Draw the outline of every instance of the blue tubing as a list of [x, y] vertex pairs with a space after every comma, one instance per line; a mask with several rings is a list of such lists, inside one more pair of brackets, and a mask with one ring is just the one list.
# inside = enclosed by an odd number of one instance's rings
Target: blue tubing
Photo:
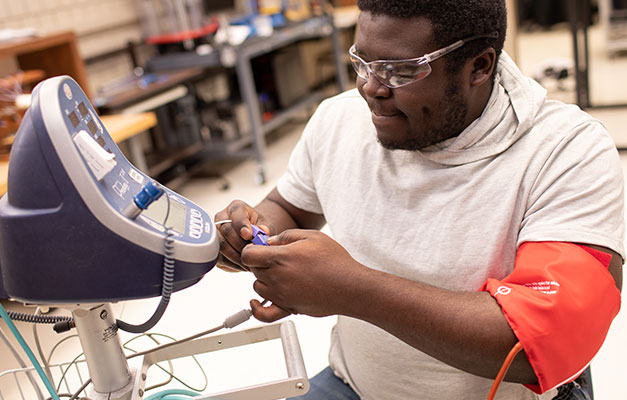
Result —
[[196, 392], [182, 389], [171, 389], [167, 390], [151, 395], [144, 400], [188, 400], [192, 397], [199, 396], [201, 394]]
[[0, 302], [0, 315], [7, 325], [25, 352], [39, 375], [47, 389], [50, 394], [54, 400], [60, 400], [53, 386], [44, 372], [41, 366], [35, 357], [31, 350], [18, 330], [10, 318], [7, 312]]

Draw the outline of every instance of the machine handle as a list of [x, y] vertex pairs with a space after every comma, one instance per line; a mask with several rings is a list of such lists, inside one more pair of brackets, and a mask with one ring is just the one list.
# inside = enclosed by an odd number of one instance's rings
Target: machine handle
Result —
[[281, 324], [279, 329], [288, 375], [290, 378], [295, 377], [307, 377], [305, 366], [296, 331], [295, 324], [291, 321], [288, 320]]

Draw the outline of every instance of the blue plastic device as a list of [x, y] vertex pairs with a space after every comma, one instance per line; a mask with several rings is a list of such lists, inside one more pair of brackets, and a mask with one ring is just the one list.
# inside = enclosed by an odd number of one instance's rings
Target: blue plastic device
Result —
[[[0, 199], [0, 296], [36, 304], [107, 302], [156, 296], [161, 294], [164, 253], [165, 225], [172, 228], [176, 265], [174, 290], [179, 290], [198, 282], [216, 263], [219, 249], [215, 227], [212, 218], [196, 204], [174, 192], [155, 183], [126, 159], [108, 133], [85, 94], [74, 80], [68, 77], [55, 77], [40, 83], [33, 92], [32, 103], [21, 124], [10, 156], [7, 194]], [[140, 200], [148, 195], [150, 204], [133, 219], [123, 212], [139, 193]], [[166, 192], [160, 198], [153, 188]], [[141, 194], [143, 188], [151, 193]]]
[[268, 235], [261, 229], [255, 225], [251, 224], [253, 232], [252, 233], [253, 238], [252, 238], [251, 242], [256, 245], [261, 245], [268, 246], [267, 239], [268, 239]]

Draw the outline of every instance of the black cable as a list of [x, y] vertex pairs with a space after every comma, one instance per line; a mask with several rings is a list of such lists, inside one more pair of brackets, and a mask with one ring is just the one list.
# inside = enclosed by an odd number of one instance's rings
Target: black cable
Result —
[[51, 324], [55, 324], [59, 322], [67, 322], [72, 320], [72, 317], [68, 316], [52, 316], [38, 315], [11, 311], [7, 311], [7, 313], [12, 320], [30, 323]]
[[166, 225], [170, 212], [170, 199], [166, 192], [167, 209], [163, 224], [165, 228], [164, 249], [164, 262], [162, 284], [161, 300], [157, 308], [151, 318], [141, 325], [133, 325], [120, 320], [116, 320], [117, 328], [130, 333], [143, 333], [151, 329], [157, 324], [164, 314], [169, 303], [171, 294], [173, 291], [175, 264], [174, 253], [174, 233], [172, 229]]

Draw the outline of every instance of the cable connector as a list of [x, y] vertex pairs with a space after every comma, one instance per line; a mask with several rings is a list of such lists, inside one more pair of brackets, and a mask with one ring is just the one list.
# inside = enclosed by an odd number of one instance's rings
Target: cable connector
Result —
[[152, 181], [148, 181], [142, 188], [138, 194], [134, 196], [133, 200], [123, 209], [123, 213], [130, 219], [134, 219], [153, 202], [157, 200], [163, 195], [164, 191], [159, 185]]
[[69, 319], [71, 320], [67, 320], [56, 322], [53, 327], [54, 331], [58, 334], [66, 332], [74, 328], [75, 328], [75, 323], [73, 319]]
[[244, 309], [226, 318], [223, 325], [226, 329], [227, 328], [231, 329], [249, 320], [252, 315], [252, 310], [248, 309]]

